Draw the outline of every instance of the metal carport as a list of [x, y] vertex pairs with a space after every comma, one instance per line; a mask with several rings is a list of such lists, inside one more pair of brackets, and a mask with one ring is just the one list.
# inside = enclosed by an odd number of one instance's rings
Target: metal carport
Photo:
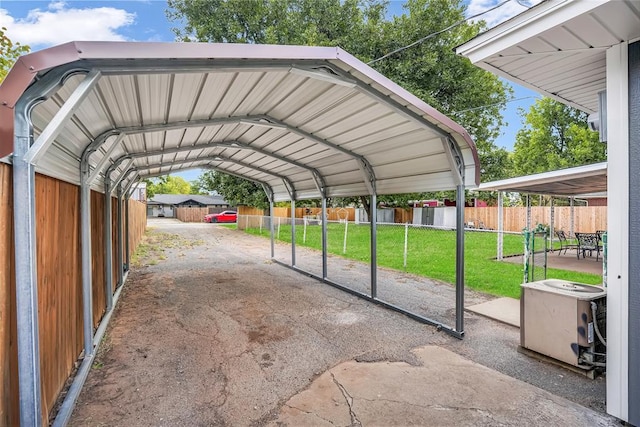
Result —
[[[72, 42], [20, 57], [0, 88], [0, 157], [8, 156], [13, 166], [16, 280], [21, 425], [39, 425], [41, 421], [38, 332], [34, 178], [36, 171], [80, 186], [84, 339], [84, 360], [78, 376], [86, 375], [102, 325], [94, 335], [92, 319], [90, 190], [105, 193], [105, 218], [111, 218], [111, 193], [116, 193], [119, 206], [138, 180], [192, 168], [210, 168], [261, 183], [271, 203], [288, 200], [321, 199], [325, 210], [327, 197], [368, 195], [376, 207], [376, 195], [457, 189], [456, 326], [450, 327], [379, 300], [376, 295], [376, 227], [375, 208], [371, 214], [371, 295], [350, 292], [438, 327], [455, 336], [463, 337], [464, 247], [463, 233], [464, 189], [479, 184], [478, 156], [472, 140], [462, 127], [339, 48], [187, 43]], [[118, 283], [122, 285], [128, 264], [119, 248], [115, 261], [111, 257], [111, 238], [104, 239], [108, 265], [117, 264]], [[323, 224], [323, 276], [317, 279], [338, 287], [327, 279], [326, 220]], [[117, 239], [123, 239], [122, 214], [118, 208]], [[110, 276], [106, 281], [109, 299], [113, 294]], [[107, 305], [106, 324], [113, 306], [112, 298]], [[296, 268], [293, 242], [290, 267]], [[105, 235], [112, 235], [108, 224]]]

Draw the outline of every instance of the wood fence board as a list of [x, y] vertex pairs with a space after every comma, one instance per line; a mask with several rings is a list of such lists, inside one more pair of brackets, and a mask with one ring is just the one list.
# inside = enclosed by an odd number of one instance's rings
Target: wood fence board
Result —
[[38, 283], [39, 338], [42, 396], [43, 420], [47, 420], [50, 412], [66, 380], [74, 367], [74, 363], [82, 347], [83, 339], [81, 323], [82, 317], [82, 299], [80, 259], [79, 206], [79, 190], [76, 186], [37, 174], [35, 183], [36, 195], [36, 247]]
[[209, 208], [205, 207], [177, 207], [176, 210], [176, 218], [183, 222], [203, 222], [205, 217], [209, 212]]
[[12, 170], [10, 166], [0, 163], [0, 340], [0, 368], [2, 372], [2, 380], [0, 384], [0, 425], [17, 425], [19, 421], [18, 376], [16, 336], [15, 271], [13, 247]]
[[[39, 340], [43, 415], [43, 424], [48, 424], [49, 415], [84, 346], [83, 325], [80, 217], [80, 192], [78, 186], [40, 175], [36, 175], [36, 256], [38, 279]], [[0, 164], [0, 338], [0, 367], [3, 373], [0, 385], [0, 425], [19, 425], [19, 405], [16, 344], [17, 340], [15, 296], [15, 266], [13, 245], [12, 170], [9, 165]], [[104, 195], [92, 191], [91, 200], [92, 266], [94, 321], [96, 326], [102, 316], [106, 305], [104, 279], [104, 235], [103, 221]], [[135, 249], [144, 231], [146, 224], [146, 204], [134, 202], [132, 208], [130, 231], [132, 237], [130, 248]]]
[[[574, 231], [593, 232], [607, 229], [607, 206], [574, 206]], [[465, 221], [483, 222], [485, 228], [498, 229], [498, 207], [466, 207], [465, 212]], [[504, 219], [504, 231], [521, 232], [526, 226], [526, 207], [505, 207], [503, 211]], [[554, 229], [562, 229], [569, 232], [571, 223], [571, 208], [567, 206], [555, 206], [554, 211]], [[550, 213], [550, 207], [533, 206], [531, 210], [531, 226], [535, 227], [538, 223], [549, 225], [551, 220]]]

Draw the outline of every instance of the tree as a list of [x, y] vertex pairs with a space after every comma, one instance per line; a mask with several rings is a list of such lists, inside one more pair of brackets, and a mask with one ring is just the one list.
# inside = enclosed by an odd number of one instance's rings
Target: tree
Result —
[[0, 82], [2, 82], [13, 65], [20, 56], [29, 52], [30, 47], [19, 43], [13, 43], [6, 34], [7, 29], [3, 26], [0, 30]]
[[513, 156], [514, 171], [519, 175], [526, 175], [594, 163], [606, 160], [606, 145], [599, 141], [598, 133], [588, 129], [586, 113], [565, 105], [549, 98], [544, 98], [537, 101], [531, 107], [527, 113], [521, 112], [525, 120], [525, 127], [517, 133]]
[[262, 186], [253, 182], [230, 175], [213, 171], [206, 171], [198, 178], [201, 188], [207, 191], [215, 191], [219, 194], [232, 206], [245, 205], [252, 206], [257, 208], [264, 209], [269, 206], [268, 200]]
[[[510, 88], [496, 76], [472, 65], [468, 59], [455, 55], [454, 48], [476, 35], [484, 26], [483, 22], [455, 24], [464, 21], [465, 6], [463, 0], [409, 0], [402, 15], [386, 19], [387, 2], [378, 0], [169, 0], [168, 17], [184, 27], [173, 29], [179, 39], [190, 41], [293, 44], [302, 45], [340, 46], [405, 88], [424, 101], [452, 117], [466, 128], [475, 140], [488, 179], [495, 179], [509, 176], [510, 164], [505, 150], [498, 149], [493, 142], [499, 135], [503, 121], [500, 112], [510, 94]], [[393, 54], [382, 60], [376, 60], [422, 38], [416, 45]], [[435, 35], [438, 31], [453, 25], [451, 30]], [[398, 200], [399, 196], [391, 196], [386, 201]]]
[[151, 198], [156, 194], [191, 194], [191, 186], [183, 177], [167, 175], [161, 177], [149, 180], [145, 180], [147, 197]]

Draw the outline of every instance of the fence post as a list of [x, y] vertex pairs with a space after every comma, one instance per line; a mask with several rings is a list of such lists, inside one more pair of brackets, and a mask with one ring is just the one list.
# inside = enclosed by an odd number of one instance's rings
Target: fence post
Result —
[[307, 226], [307, 218], [305, 215], [303, 218], [303, 244], [306, 244], [306, 240]]
[[346, 254], [347, 243], [348, 225], [348, 221], [345, 221], [344, 239], [343, 244], [343, 254]]
[[260, 236], [262, 234], [263, 222], [263, 216], [260, 216], [259, 232]]
[[408, 239], [408, 223], [405, 223], [404, 243], [404, 248], [403, 265], [406, 272], [407, 266], [407, 259]]
[[278, 217], [277, 232], [277, 239], [280, 240], [280, 227], [281, 229], [280, 224], [281, 226], [280, 221], [280, 217]]
[[503, 258], [503, 248], [504, 232], [503, 234], [504, 225], [503, 192], [498, 190], [498, 202], [497, 200], [498, 208], [497, 206], [498, 212], [498, 222], [497, 245], [497, 260], [502, 262]]
[[530, 240], [530, 233], [527, 228], [523, 232], [524, 240], [523, 271], [524, 278], [523, 283], [528, 283], [529, 275], [529, 269], [530, 247], [529, 248]]
[[603, 287], [607, 288], [607, 251], [608, 253], [607, 246], [608, 248], [607, 240], [608, 242], [607, 232], [606, 232], [602, 234], [603, 250]]

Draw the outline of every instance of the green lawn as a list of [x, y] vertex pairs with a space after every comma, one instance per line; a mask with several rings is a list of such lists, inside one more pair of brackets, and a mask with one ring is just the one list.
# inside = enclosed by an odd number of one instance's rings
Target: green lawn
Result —
[[[409, 227], [407, 239], [407, 265], [405, 270], [404, 263], [404, 243], [405, 227], [401, 225], [395, 226], [379, 225], [377, 229], [378, 265], [448, 282], [455, 283], [455, 231]], [[469, 288], [495, 295], [519, 298], [523, 272], [523, 265], [495, 261], [497, 233], [477, 232], [465, 232], [465, 283]], [[328, 252], [350, 259], [368, 262], [370, 258], [370, 229], [368, 225], [349, 224], [347, 231], [347, 252], [343, 254], [345, 224], [328, 223]], [[296, 244], [321, 250], [321, 227], [317, 225], [307, 226], [305, 237], [303, 226], [296, 227]], [[554, 269], [548, 269], [547, 276], [557, 278], [592, 284], [601, 284], [602, 278], [598, 275]], [[504, 234], [503, 252], [505, 256], [523, 253], [523, 237], [518, 234]], [[291, 227], [283, 225], [280, 228], [280, 241], [291, 242]], [[260, 234], [260, 228], [250, 228], [245, 231], [251, 234]], [[261, 235], [268, 236], [268, 229], [263, 228]]]

